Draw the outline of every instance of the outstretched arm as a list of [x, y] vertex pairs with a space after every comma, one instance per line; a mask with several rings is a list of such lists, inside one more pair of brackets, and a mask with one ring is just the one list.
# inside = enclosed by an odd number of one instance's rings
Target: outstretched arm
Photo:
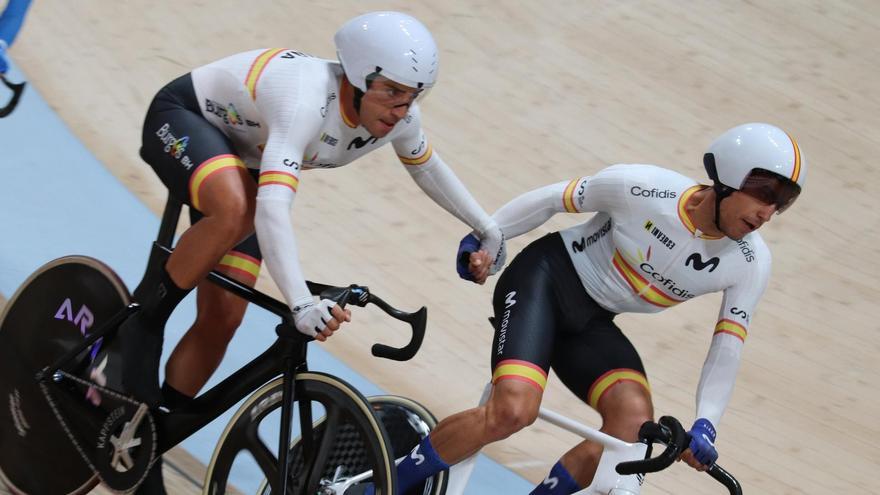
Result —
[[584, 203], [582, 199], [586, 189], [587, 177], [582, 177], [573, 180], [555, 183], [525, 193], [515, 198], [496, 211], [493, 217], [508, 239], [528, 232], [542, 225], [554, 215], [561, 212], [581, 212], [576, 205]]

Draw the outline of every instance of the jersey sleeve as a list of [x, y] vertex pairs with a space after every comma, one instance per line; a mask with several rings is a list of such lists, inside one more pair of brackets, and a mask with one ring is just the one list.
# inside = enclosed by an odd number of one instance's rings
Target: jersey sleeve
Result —
[[420, 114], [417, 106], [413, 106], [404, 124], [407, 129], [392, 141], [392, 145], [401, 162], [417, 185], [436, 203], [475, 231], [481, 240], [493, 233], [499, 231], [494, 221], [476, 201], [466, 187], [432, 147], [420, 125]]
[[585, 176], [552, 184], [524, 193], [501, 207], [493, 216], [507, 238], [511, 238], [533, 230], [544, 223], [557, 213], [611, 212], [627, 207], [625, 194], [626, 175], [617, 165], [604, 169], [591, 176]]
[[289, 64], [274, 71], [269, 78], [265, 76], [254, 84], [255, 103], [268, 124], [268, 135], [260, 166], [255, 223], [259, 244], [269, 272], [291, 308], [312, 300], [300, 266], [294, 233], [291, 224], [290, 209], [300, 184], [300, 177], [303, 156], [309, 140], [318, 133], [321, 123], [319, 110], [309, 107], [316, 102], [322, 102], [323, 94], [316, 95], [316, 89], [303, 84], [302, 66]]
[[696, 396], [698, 418], [707, 418], [717, 426], [729, 401], [733, 391], [742, 351], [756, 307], [768, 284], [771, 264], [770, 253], [762, 241], [756, 245], [753, 260], [747, 263], [747, 269], [737, 271], [740, 275], [737, 281], [725, 290], [718, 319], [715, 326], [710, 348], [703, 366]]

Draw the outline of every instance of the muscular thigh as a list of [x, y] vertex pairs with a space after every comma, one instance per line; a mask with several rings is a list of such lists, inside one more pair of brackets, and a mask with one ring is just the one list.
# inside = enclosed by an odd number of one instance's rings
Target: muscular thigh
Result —
[[[242, 185], [242, 190], [255, 191], [258, 171], [247, 169], [236, 153], [232, 144], [226, 136], [202, 117], [189, 74], [174, 80], [158, 93], [148, 110], [143, 129], [141, 154], [143, 158], [154, 170], [173, 196], [189, 206], [191, 223], [195, 225], [203, 216], [200, 210], [208, 200], [204, 197], [204, 184], [211, 178], [232, 168], [240, 172], [235, 175], [250, 183]], [[256, 235], [252, 234], [229, 251], [222, 259], [216, 269], [243, 283], [253, 286], [259, 273], [262, 258]]]
[[623, 382], [635, 382], [648, 389], [648, 385], [644, 368], [640, 356], [629, 340], [616, 325], [609, 314], [586, 321], [581, 329], [560, 334], [555, 343], [551, 366], [569, 390], [596, 410], [600, 398], [617, 384]]
[[201, 114], [189, 74], [173, 81], [159, 91], [149, 107], [143, 126], [141, 156], [154, 170], [173, 196], [198, 211], [203, 207], [199, 193], [209, 177], [229, 169], [236, 169], [243, 172], [246, 168], [229, 139], [218, 129], [209, 123]]
[[495, 289], [493, 299], [495, 333], [492, 350], [491, 362], [494, 383], [505, 380], [515, 380], [528, 383], [543, 391], [550, 365], [557, 319], [557, 311], [551, 274], [546, 271], [546, 264], [542, 261], [541, 248], [533, 243], [516, 256], [500, 277]]

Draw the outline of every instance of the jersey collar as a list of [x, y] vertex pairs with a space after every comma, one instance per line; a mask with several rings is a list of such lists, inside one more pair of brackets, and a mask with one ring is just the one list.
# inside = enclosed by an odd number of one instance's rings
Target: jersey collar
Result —
[[705, 185], [697, 184], [685, 190], [680, 198], [677, 206], [679, 219], [685, 227], [693, 236], [708, 240], [716, 240], [724, 238], [722, 237], [710, 236], [698, 231], [689, 213], [687, 212], [686, 205], [691, 196], [695, 193], [709, 187]]

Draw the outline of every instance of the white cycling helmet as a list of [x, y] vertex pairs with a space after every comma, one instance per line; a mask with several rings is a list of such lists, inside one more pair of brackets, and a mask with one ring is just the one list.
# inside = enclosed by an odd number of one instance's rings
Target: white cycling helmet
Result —
[[765, 194], [771, 196], [766, 198], [776, 203], [778, 212], [782, 211], [792, 204], [800, 192], [805, 182], [806, 174], [806, 161], [795, 139], [778, 127], [764, 123], [749, 123], [732, 128], [721, 135], [710, 145], [704, 157], [704, 165], [719, 195], [719, 201], [736, 190], [748, 191], [751, 184], [757, 182], [759, 176], [771, 176], [779, 180], [772, 192], [766, 189]]
[[382, 11], [368, 13], [354, 18], [345, 23], [337, 32], [334, 37], [338, 58], [350, 83], [363, 92], [367, 91], [367, 77], [378, 72], [383, 76], [405, 86], [418, 89], [427, 89], [433, 86], [436, 80], [439, 67], [438, 50], [433, 38], [427, 28], [414, 17], [398, 12]]

